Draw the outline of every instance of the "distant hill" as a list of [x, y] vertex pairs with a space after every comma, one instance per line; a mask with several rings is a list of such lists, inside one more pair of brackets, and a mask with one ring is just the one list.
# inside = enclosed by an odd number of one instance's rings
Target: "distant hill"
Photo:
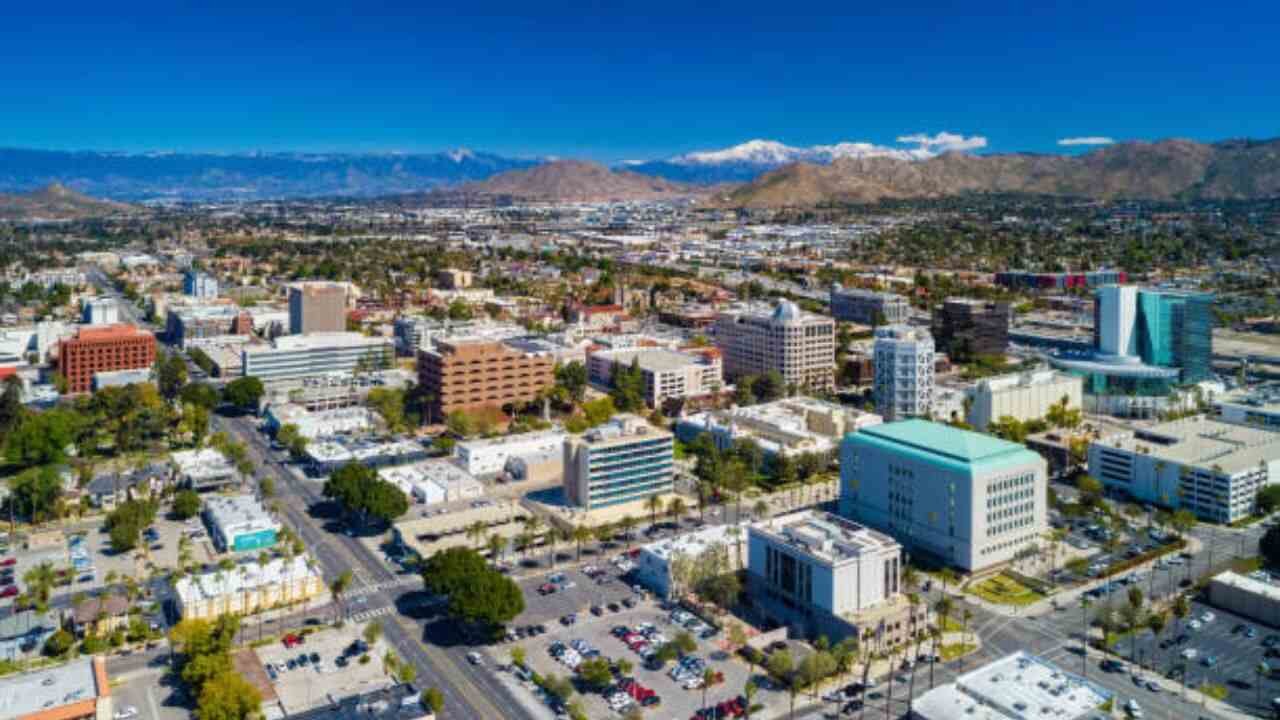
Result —
[[968, 193], [1028, 193], [1100, 199], [1258, 199], [1280, 197], [1280, 140], [1259, 141], [1235, 140], [1209, 144], [1183, 140], [1166, 140], [1154, 143], [1126, 142], [1103, 148], [1078, 156], [1021, 154], [977, 155], [950, 153], [922, 160], [882, 157], [839, 158], [826, 165], [795, 163], [769, 172], [747, 184], [717, 197], [718, 203], [751, 207], [806, 206], [827, 202], [874, 202], [884, 198], [933, 198]]
[[367, 197], [422, 191], [486, 178], [508, 170], [532, 166], [539, 161], [510, 158], [467, 150], [422, 154], [260, 153], [237, 154], [71, 152], [0, 148], [0, 192], [26, 192], [55, 182], [93, 196], [126, 201], [172, 200], [185, 201], [218, 200], [250, 200], [336, 196]]
[[115, 215], [139, 211], [133, 206], [116, 202], [100, 200], [74, 191], [56, 183], [28, 193], [16, 194], [0, 194], [0, 219], [13, 220], [64, 220]]
[[598, 163], [573, 160], [561, 160], [541, 164], [529, 169], [506, 172], [479, 183], [468, 185], [463, 189], [480, 195], [504, 196], [527, 201], [559, 202], [640, 201], [685, 198], [705, 193], [706, 189], [678, 183], [623, 170], [612, 170]]

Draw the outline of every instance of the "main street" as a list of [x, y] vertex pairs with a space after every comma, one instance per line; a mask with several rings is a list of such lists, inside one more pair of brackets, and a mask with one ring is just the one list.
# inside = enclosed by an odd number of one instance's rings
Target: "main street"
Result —
[[452, 716], [484, 718], [534, 718], [493, 674], [493, 669], [473, 666], [466, 659], [467, 648], [460, 644], [447, 647], [423, 641], [424, 627], [400, 612], [423, 601], [421, 582], [416, 575], [393, 571], [357, 538], [326, 531], [308, 511], [325, 500], [309, 482], [300, 479], [276, 457], [265, 439], [248, 418], [230, 418], [219, 416], [213, 420], [214, 429], [226, 432], [244, 445], [250, 457], [263, 474], [273, 478], [282, 514], [318, 561], [327, 580], [331, 581], [346, 570], [351, 570], [353, 581], [342, 602], [349, 607], [358, 605], [360, 613], [378, 613], [385, 637], [401, 657], [413, 663], [418, 673], [416, 684], [421, 687], [437, 687], [444, 694], [447, 711]]

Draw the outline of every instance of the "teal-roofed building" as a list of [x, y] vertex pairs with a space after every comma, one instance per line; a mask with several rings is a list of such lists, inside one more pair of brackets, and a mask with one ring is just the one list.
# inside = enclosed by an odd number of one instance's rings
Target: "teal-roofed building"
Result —
[[1047, 530], [1047, 464], [1041, 456], [1025, 447], [990, 436], [918, 418], [860, 429], [844, 438], [840, 451], [841, 483], [840, 511], [843, 516], [891, 535], [912, 553], [925, 553], [970, 572], [1012, 561], [1021, 550], [1040, 541]]

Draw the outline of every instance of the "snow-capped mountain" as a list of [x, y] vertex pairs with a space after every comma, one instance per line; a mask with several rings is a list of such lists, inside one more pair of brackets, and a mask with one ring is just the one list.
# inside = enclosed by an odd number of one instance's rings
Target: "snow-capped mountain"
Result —
[[632, 171], [684, 182], [704, 183], [737, 182], [751, 180], [763, 173], [794, 162], [828, 164], [837, 159], [885, 157], [906, 161], [925, 160], [947, 151], [985, 148], [986, 140], [979, 136], [968, 137], [944, 132], [932, 136], [920, 134], [902, 136], [896, 139], [901, 146], [889, 146], [866, 142], [843, 142], [805, 147], [792, 146], [773, 140], [755, 139], [725, 149], [693, 152], [662, 160], [627, 162], [626, 168]]

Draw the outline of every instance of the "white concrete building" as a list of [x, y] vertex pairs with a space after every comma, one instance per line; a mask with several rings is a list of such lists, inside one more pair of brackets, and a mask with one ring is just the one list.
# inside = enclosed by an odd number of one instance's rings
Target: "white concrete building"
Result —
[[1084, 678], [1068, 672], [1041, 658], [1021, 650], [959, 676], [954, 682], [936, 687], [914, 699], [911, 717], [915, 720], [1042, 720], [1051, 717], [1055, 720], [1075, 720], [1094, 716], [1105, 703], [1113, 698], [1113, 692]]
[[1040, 542], [1047, 529], [1047, 463], [1041, 456], [1018, 444], [939, 423], [913, 419], [875, 426], [848, 436], [841, 447], [841, 515], [892, 535], [914, 553], [924, 552], [964, 570], [975, 571], [1013, 560], [1021, 550]]
[[609, 387], [614, 366], [628, 367], [636, 363], [644, 379], [644, 400], [649, 407], [659, 407], [666, 399], [697, 397], [719, 391], [723, 386], [723, 368], [719, 351], [713, 348], [687, 351], [679, 351], [660, 348], [649, 348], [637, 350], [618, 350], [595, 352], [587, 355], [587, 368], [590, 381], [600, 386]]
[[327, 588], [319, 571], [307, 556], [298, 556], [291, 559], [276, 558], [261, 566], [256, 561], [246, 561], [229, 570], [219, 569], [201, 574], [184, 576], [173, 585], [179, 614], [183, 619], [194, 618], [212, 619], [227, 613], [247, 614], [285, 605], [304, 603], [320, 606], [327, 601]]
[[679, 595], [684, 588], [680, 587], [679, 578], [672, 578], [672, 563], [691, 562], [711, 549], [724, 550], [729, 568], [737, 568], [746, 558], [747, 527], [745, 523], [737, 525], [715, 525], [641, 546], [634, 559], [636, 567], [634, 573], [638, 581], [659, 597], [671, 599]]
[[255, 377], [266, 383], [295, 380], [325, 375], [333, 372], [353, 373], [361, 366], [368, 370], [390, 367], [394, 359], [394, 348], [389, 338], [368, 337], [359, 333], [345, 332], [320, 332], [304, 335], [282, 336], [275, 339], [270, 346], [247, 346], [242, 352], [242, 374]]
[[196, 449], [171, 452], [170, 458], [178, 485], [198, 490], [207, 490], [225, 486], [239, 481], [239, 475], [233, 464], [219, 451], [213, 448]]
[[384, 442], [336, 436], [309, 442], [305, 450], [311, 470], [320, 474], [328, 474], [351, 462], [358, 462], [371, 467], [379, 467], [416, 462], [427, 459], [427, 452], [420, 443], [406, 440]]
[[304, 406], [290, 403], [270, 405], [264, 415], [271, 432], [276, 432], [285, 425], [291, 424], [297, 427], [299, 434], [309, 440], [337, 435], [346, 435], [363, 433], [374, 426], [373, 413], [365, 407], [357, 406], [318, 410], [309, 410]]
[[21, 366], [28, 365], [29, 356], [35, 356], [37, 366], [49, 357], [49, 352], [61, 339], [70, 337], [75, 333], [60, 321], [40, 321], [31, 326], [3, 329], [0, 333], [0, 366]]
[[506, 470], [508, 461], [517, 458], [541, 457], [550, 453], [561, 456], [566, 433], [554, 430], [458, 442], [455, 448], [456, 459], [460, 466], [471, 475], [478, 477], [498, 474]]
[[1022, 421], [1044, 417], [1051, 407], [1066, 397], [1070, 408], [1081, 409], [1083, 401], [1083, 381], [1081, 377], [1053, 370], [1047, 369], [1024, 373], [1014, 373], [983, 379], [975, 385], [972, 395], [972, 403], [967, 422], [977, 429], [985, 431], [990, 423], [1006, 416]]
[[835, 340], [835, 322], [832, 318], [802, 311], [791, 301], [783, 301], [771, 310], [765, 306], [754, 305], [738, 306], [720, 314], [712, 328], [715, 343], [723, 353], [724, 374], [732, 379], [747, 375], [763, 375], [771, 370], [779, 372], [787, 384], [799, 387], [830, 388], [834, 386]]
[[568, 436], [564, 443], [564, 489], [567, 500], [574, 505], [587, 510], [644, 500], [648, 497], [672, 492], [674, 488], [674, 446], [671, 432], [651, 426], [645, 419], [624, 413], [604, 425], [591, 429], [579, 436]]
[[484, 494], [484, 486], [470, 474], [449, 460], [430, 460], [425, 462], [402, 466], [382, 468], [377, 472], [381, 478], [395, 485], [416, 501], [427, 505], [479, 498]]
[[1089, 472], [1107, 487], [1127, 494], [1138, 500], [1172, 508], [1187, 508], [1202, 519], [1225, 524], [1244, 518], [1253, 512], [1257, 490], [1280, 480], [1280, 431], [1260, 425], [1251, 426], [1225, 422], [1205, 416], [1196, 416], [1152, 426], [1136, 428], [1092, 441], [1089, 450]]
[[934, 391], [935, 355], [933, 338], [927, 330], [904, 325], [892, 325], [879, 328], [875, 331], [873, 393], [877, 412], [887, 421], [928, 416], [931, 411]]
[[758, 405], [699, 413], [677, 420], [674, 431], [683, 442], [692, 442], [699, 434], [708, 433], [718, 449], [728, 450], [736, 440], [752, 439], [768, 454], [791, 455], [808, 452], [829, 452], [834, 450], [846, 434], [882, 423], [880, 416], [837, 404], [809, 397], [793, 397]]
[[88, 300], [83, 304], [82, 315], [82, 322], [89, 325], [108, 325], [120, 323], [120, 312], [117, 300], [106, 298]]
[[254, 551], [273, 546], [282, 527], [253, 495], [228, 495], [210, 494], [204, 498], [203, 516], [215, 545], [224, 552], [239, 552]]

